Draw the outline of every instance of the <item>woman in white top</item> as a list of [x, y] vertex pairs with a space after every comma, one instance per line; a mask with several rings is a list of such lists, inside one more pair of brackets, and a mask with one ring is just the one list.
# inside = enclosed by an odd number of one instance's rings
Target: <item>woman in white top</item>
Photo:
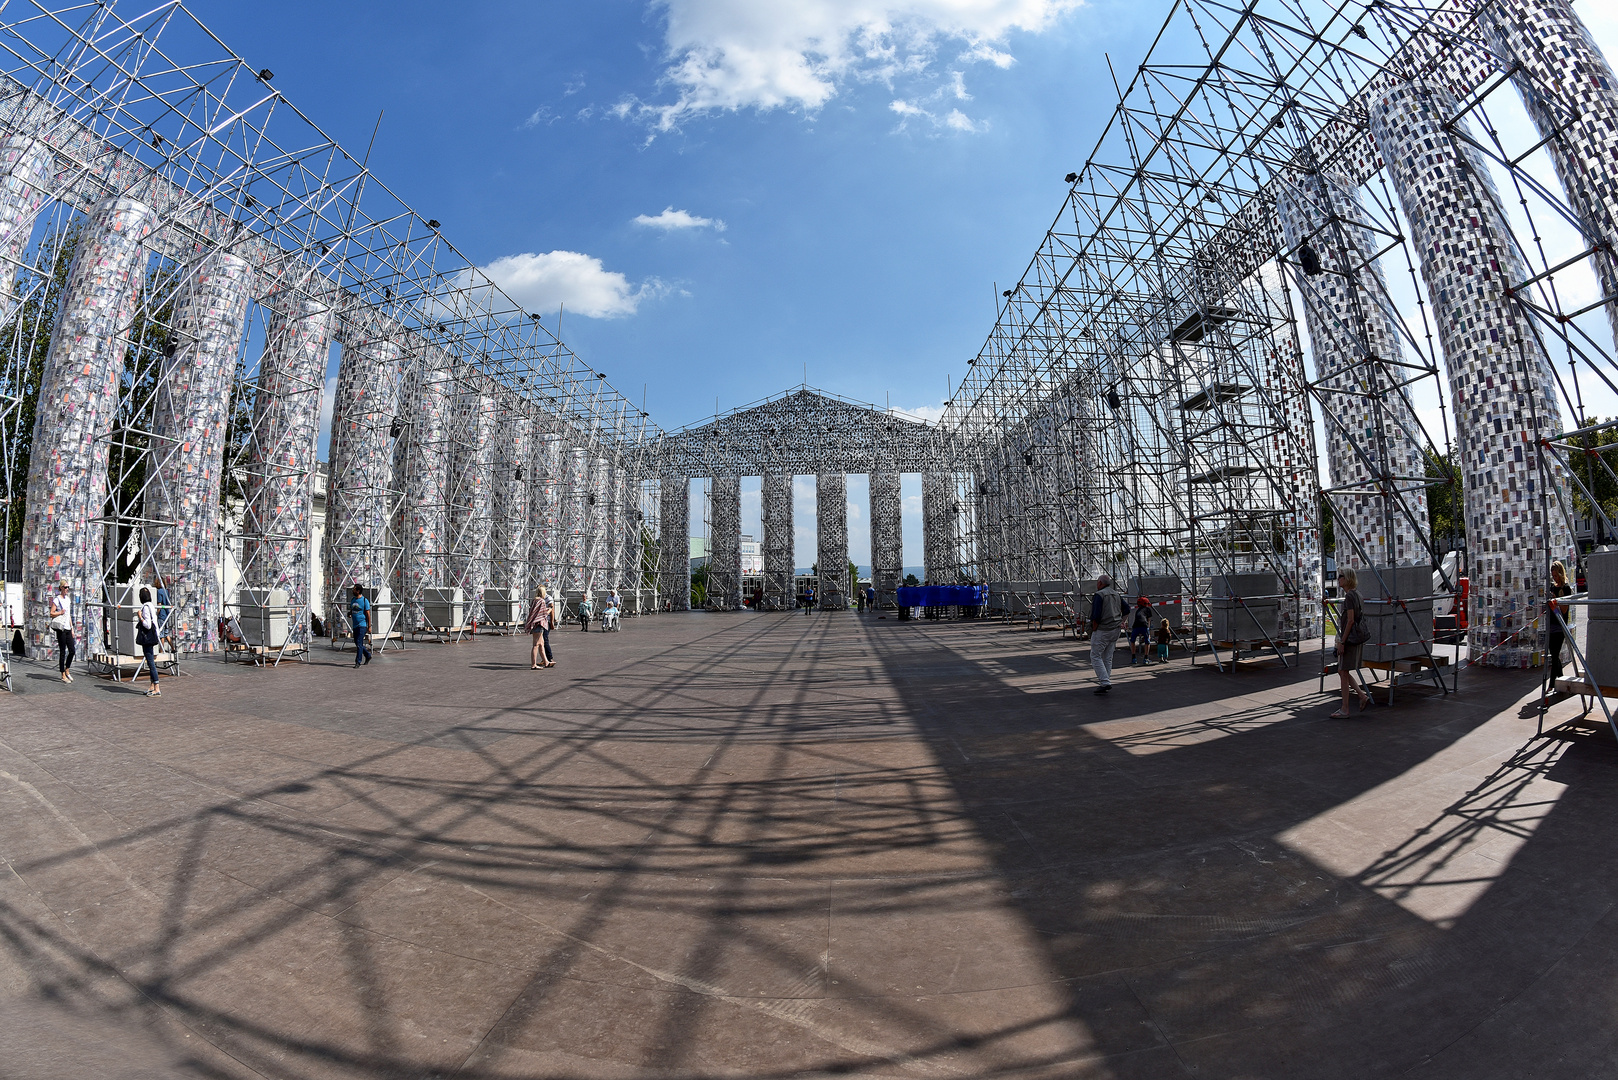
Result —
[[138, 631], [137, 642], [143, 649], [145, 661], [151, 682], [151, 686], [146, 696], [160, 696], [159, 679], [155, 664], [155, 649], [160, 639], [158, 632], [158, 615], [149, 589], [143, 586], [139, 591], [140, 606], [138, 616]]
[[49, 624], [56, 637], [61, 682], [69, 683], [73, 682], [70, 669], [76, 654], [76, 647], [73, 630], [71, 586], [65, 581], [60, 584], [59, 594], [51, 598], [50, 606], [51, 618]]

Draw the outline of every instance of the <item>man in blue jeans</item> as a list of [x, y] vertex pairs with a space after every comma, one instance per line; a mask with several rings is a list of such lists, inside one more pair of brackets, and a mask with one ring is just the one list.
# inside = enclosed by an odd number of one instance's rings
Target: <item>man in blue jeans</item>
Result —
[[369, 662], [371, 655], [368, 645], [368, 625], [371, 606], [360, 583], [354, 583], [352, 590], [352, 596], [349, 606], [349, 615], [356, 648], [355, 668]]

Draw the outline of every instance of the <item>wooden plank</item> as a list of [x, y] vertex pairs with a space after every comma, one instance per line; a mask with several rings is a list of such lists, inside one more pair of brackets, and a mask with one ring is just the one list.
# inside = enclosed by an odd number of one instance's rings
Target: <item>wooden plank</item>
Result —
[[1598, 686], [1585, 679], [1573, 677], [1565, 677], [1555, 681], [1555, 689], [1560, 692], [1589, 697], [1605, 697], [1618, 698], [1618, 687], [1606, 686]]

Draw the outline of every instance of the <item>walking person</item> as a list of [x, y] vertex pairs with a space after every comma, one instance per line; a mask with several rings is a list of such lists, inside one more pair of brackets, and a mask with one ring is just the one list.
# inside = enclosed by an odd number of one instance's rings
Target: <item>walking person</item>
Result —
[[368, 646], [370, 603], [364, 594], [363, 586], [356, 582], [352, 588], [352, 594], [349, 606], [349, 616], [356, 649], [355, 668], [371, 660], [371, 652]]
[[1551, 582], [1548, 590], [1549, 598], [1547, 609], [1547, 650], [1550, 669], [1551, 692], [1556, 693], [1555, 682], [1563, 676], [1562, 649], [1565, 643], [1564, 624], [1571, 614], [1567, 608], [1557, 603], [1559, 599], [1572, 595], [1573, 590], [1567, 579], [1567, 570], [1564, 563], [1559, 560], [1552, 562], [1550, 569]]
[[1361, 713], [1372, 704], [1369, 694], [1355, 683], [1354, 676], [1360, 666], [1363, 644], [1370, 636], [1364, 622], [1363, 600], [1357, 589], [1357, 571], [1352, 568], [1344, 568], [1337, 574], [1337, 582], [1343, 592], [1338, 611], [1336, 646], [1341, 688], [1341, 708], [1329, 716], [1333, 719], [1349, 719], [1351, 715], [1349, 710], [1351, 694], [1358, 695]]
[[1113, 660], [1125, 612], [1125, 599], [1113, 586], [1109, 575], [1103, 574], [1098, 577], [1091, 605], [1091, 662], [1099, 684], [1093, 693], [1104, 696], [1110, 692]]
[[591, 591], [585, 591], [578, 605], [578, 613], [581, 624], [581, 632], [588, 632], [591, 618], [594, 610], [593, 595]]
[[548, 635], [552, 624], [552, 607], [545, 585], [540, 583], [525, 624], [526, 630], [532, 635], [531, 670], [556, 666], [550, 656]]
[[1140, 596], [1133, 610], [1130, 621], [1129, 644], [1131, 656], [1131, 666], [1149, 663], [1148, 651], [1149, 647], [1150, 623], [1152, 610], [1148, 597]]
[[160, 697], [159, 678], [155, 664], [155, 652], [161, 640], [160, 629], [160, 617], [157, 607], [153, 602], [152, 591], [143, 586], [138, 593], [140, 604], [137, 616], [136, 642], [143, 650], [145, 663], [150, 679], [150, 687], [145, 696]]
[[874, 586], [868, 585], [865, 591], [865, 610], [868, 612], [875, 610], [875, 597]]
[[70, 583], [63, 581], [56, 596], [52, 597], [50, 607], [51, 618], [49, 624], [55, 634], [59, 664], [60, 680], [66, 684], [73, 681], [70, 669], [76, 654], [76, 646], [73, 628], [73, 608]]

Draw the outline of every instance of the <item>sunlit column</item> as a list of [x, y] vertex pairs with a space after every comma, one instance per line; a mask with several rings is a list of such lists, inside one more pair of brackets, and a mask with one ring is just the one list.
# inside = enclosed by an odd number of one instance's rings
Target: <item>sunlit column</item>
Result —
[[104, 554], [101, 518], [107, 500], [109, 437], [116, 410], [130, 324], [147, 257], [143, 243], [154, 225], [155, 212], [141, 202], [115, 197], [100, 202], [88, 215], [59, 304], [57, 320], [42, 370], [33, 434], [22, 545], [28, 643], [33, 650], [54, 646], [54, 635], [48, 628], [50, 598], [64, 581], [73, 588], [78, 635], [85, 653], [97, 652], [102, 640], [100, 610], [89, 611], [86, 604], [100, 604]]
[[168, 629], [178, 651], [211, 651], [218, 642], [217, 620], [221, 617], [220, 543], [221, 475], [226, 437], [227, 413], [254, 275], [244, 258], [216, 251], [184, 269], [173, 307], [171, 339], [159, 372], [152, 414], [151, 461], [146, 497], [147, 538], [156, 572], [168, 588], [172, 607]]
[[1572, 539], [1560, 513], [1542, 514], [1543, 479], [1536, 463], [1537, 441], [1560, 430], [1550, 362], [1524, 312], [1518, 308], [1508, 290], [1527, 276], [1480, 153], [1451, 134], [1451, 126], [1464, 132], [1464, 121], [1455, 117], [1455, 103], [1443, 92], [1415, 82], [1396, 87], [1371, 103], [1371, 134], [1388, 167], [1408, 221], [1441, 340], [1458, 431], [1473, 598], [1469, 634], [1473, 661], [1520, 667], [1537, 647], [1538, 608], [1548, 554], [1567, 559]]
[[[398, 422], [399, 390], [403, 349], [393, 336], [394, 328], [381, 318], [369, 320], [361, 313], [342, 351], [335, 391], [331, 434], [324, 577], [325, 607], [329, 624], [345, 627], [349, 591], [355, 583], [376, 590], [391, 589], [396, 553], [390, 527], [397, 496], [392, 486], [392, 446], [404, 428]], [[384, 623], [377, 622], [370, 627], [375, 634]]]
[[322, 298], [282, 296], [266, 300], [269, 316], [253, 408], [252, 430], [246, 455], [242, 583], [249, 589], [284, 589], [288, 594], [290, 639], [300, 643], [308, 641], [308, 619], [311, 603], [311, 554], [313, 483], [317, 462], [321, 399], [329, 353], [332, 306]]
[[451, 462], [451, 357], [440, 349], [430, 348], [412, 364], [405, 377], [401, 408], [402, 432], [396, 447], [397, 468], [396, 485], [402, 492], [400, 515], [400, 598], [404, 627], [419, 631], [426, 623], [421, 606], [425, 590], [445, 587], [444, 557]]

